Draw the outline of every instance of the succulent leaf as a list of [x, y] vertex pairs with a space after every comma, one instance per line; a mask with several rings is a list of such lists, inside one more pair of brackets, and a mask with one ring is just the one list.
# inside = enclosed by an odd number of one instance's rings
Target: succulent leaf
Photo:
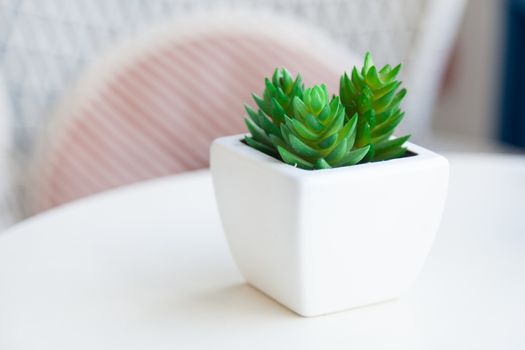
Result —
[[320, 142], [319, 141], [319, 146], [322, 150], [331, 149], [334, 145], [338, 138], [338, 135], [334, 134], [332, 135]]
[[388, 133], [394, 130], [404, 117], [404, 112], [398, 111], [392, 116], [391, 116], [380, 124], [375, 127], [372, 133], [372, 137], [377, 137]]
[[384, 81], [389, 82], [395, 79], [402, 67], [402, 65], [400, 64], [393, 69], [387, 72], [383, 75], [382, 76], [384, 80]]
[[333, 164], [335, 167], [354, 165], [358, 163], [368, 154], [370, 146], [365, 146], [365, 147], [354, 150], [350, 152]]
[[373, 60], [371, 55], [368, 51], [365, 55], [363, 68], [362, 69], [362, 75], [366, 76], [368, 72], [373, 66]]
[[300, 137], [306, 140], [310, 141], [314, 141], [318, 139], [319, 135], [313, 131], [311, 130], [302, 123], [296, 119], [293, 119], [286, 117], [286, 124], [290, 130], [295, 131], [296, 134]]
[[399, 147], [399, 148], [386, 152], [384, 152], [376, 156], [376, 160], [379, 161], [388, 160], [401, 157], [406, 154], [407, 149], [403, 147]]
[[297, 154], [307, 159], [316, 158], [318, 155], [318, 151], [312, 147], [309, 146], [294, 135], [292, 133], [289, 137], [291, 146], [296, 153]]
[[344, 110], [341, 110], [333, 119], [331, 123], [325, 127], [324, 128], [322, 136], [326, 137], [330, 136], [339, 131], [340, 131], [345, 123], [345, 115]]
[[342, 158], [348, 151], [348, 146], [347, 148], [348, 143], [348, 139], [346, 138], [342, 138], [339, 143], [330, 153], [326, 158], [327, 163], [328, 162], [333, 162], [337, 160]]
[[280, 129], [276, 126], [260, 111], [259, 112], [259, 125], [268, 135], [272, 135], [272, 134], [280, 137], [281, 135]]
[[270, 147], [274, 146], [268, 136], [262, 128], [261, 128], [250, 119], [245, 119], [245, 123], [253, 138], [259, 142], [266, 145]]
[[386, 140], [383, 141], [377, 144], [376, 143], [375, 150], [377, 152], [388, 152], [397, 148], [399, 148], [407, 141], [410, 136], [411, 135], [405, 135], [405, 136], [397, 138]]
[[275, 149], [257, 141], [252, 137], [245, 137], [245, 142], [250, 146], [264, 153], [273, 157], [277, 156], [277, 154], [275, 151]]
[[288, 151], [284, 148], [280, 146], [278, 146], [278, 150], [282, 158], [285, 163], [305, 169], [310, 170], [308, 169], [313, 169], [313, 164], [312, 164], [296, 155]]
[[319, 169], [317, 170], [324, 169], [328, 169], [332, 168], [328, 162], [325, 159], [321, 158], [319, 159], [318, 159], [314, 165], [314, 169]]

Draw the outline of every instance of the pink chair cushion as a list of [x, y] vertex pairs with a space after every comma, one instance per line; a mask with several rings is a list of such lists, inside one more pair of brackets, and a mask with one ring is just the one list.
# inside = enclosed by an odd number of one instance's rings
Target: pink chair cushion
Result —
[[228, 34], [211, 32], [196, 39], [164, 44], [153, 49], [141, 52], [127, 64], [110, 73], [96, 91], [67, 109], [66, 116], [50, 136], [54, 139], [42, 150], [32, 192], [33, 214], [85, 196], [139, 181], [207, 167], [210, 142], [215, 138], [224, 135], [245, 132], [243, 104], [248, 103], [252, 105], [251, 92], [261, 93], [264, 86], [264, 77], [271, 76], [275, 67], [287, 67], [292, 73], [301, 72], [306, 84], [325, 82], [332, 92], [336, 92], [341, 67], [334, 67], [320, 60], [310, 52], [268, 37], [245, 34]]

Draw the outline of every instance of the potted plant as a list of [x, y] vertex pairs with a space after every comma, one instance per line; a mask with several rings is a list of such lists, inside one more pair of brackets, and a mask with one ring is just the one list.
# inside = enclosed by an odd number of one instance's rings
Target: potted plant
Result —
[[407, 93], [396, 78], [401, 68], [386, 66], [379, 70], [373, 65], [371, 56], [367, 53], [362, 69], [341, 76], [339, 96], [330, 97], [324, 85], [305, 89], [298, 74], [295, 80], [285, 69], [276, 70], [271, 80], [266, 78], [263, 96], [253, 95], [258, 110], [247, 107], [246, 124], [250, 134], [225, 137], [215, 140], [211, 148], [211, 168], [219, 211], [232, 254], [242, 273], [249, 283], [302, 316], [315, 316], [393, 299], [403, 294], [414, 281], [422, 267], [438, 227], [447, 192], [448, 180], [448, 161], [441, 156], [406, 141], [409, 136], [393, 137], [394, 130], [404, 116], [399, 104]]

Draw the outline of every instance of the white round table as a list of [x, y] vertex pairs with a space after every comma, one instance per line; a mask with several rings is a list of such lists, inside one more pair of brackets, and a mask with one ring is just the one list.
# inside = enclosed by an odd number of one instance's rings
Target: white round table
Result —
[[151, 181], [99, 195], [62, 207], [21, 223], [0, 235], [0, 350], [51, 349], [127, 349], [507, 349], [525, 349], [525, 158], [509, 156], [480, 156], [451, 154], [451, 183], [448, 203], [437, 239], [422, 274], [409, 294], [399, 300], [316, 318], [302, 318], [245, 284], [234, 264], [223, 236], [213, 196], [211, 180], [207, 170]]

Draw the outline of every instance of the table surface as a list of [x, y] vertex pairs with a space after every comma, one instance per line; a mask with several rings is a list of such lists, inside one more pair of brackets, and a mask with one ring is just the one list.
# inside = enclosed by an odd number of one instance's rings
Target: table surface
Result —
[[451, 181], [449, 198], [440, 230], [423, 272], [410, 293], [399, 300], [316, 318], [302, 318], [245, 284], [230, 255], [221, 228], [214, 200], [210, 175], [204, 171], [155, 180], [89, 198], [46, 213], [19, 224], [0, 235], [0, 350], [48, 349], [324, 349], [525, 349], [525, 159], [514, 156], [479, 156], [455, 154], [449, 156], [451, 163]]

